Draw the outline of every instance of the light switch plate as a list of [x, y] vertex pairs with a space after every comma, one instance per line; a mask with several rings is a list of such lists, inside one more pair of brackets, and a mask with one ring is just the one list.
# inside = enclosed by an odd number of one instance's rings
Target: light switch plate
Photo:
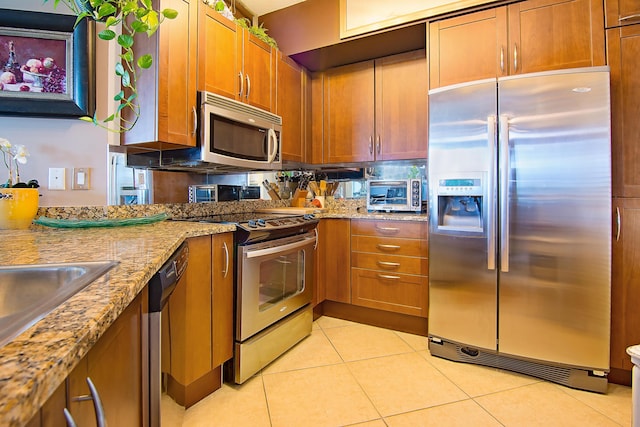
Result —
[[73, 190], [88, 190], [90, 183], [90, 168], [73, 168], [73, 172], [72, 187]]
[[49, 175], [48, 190], [65, 190], [65, 168], [49, 168]]

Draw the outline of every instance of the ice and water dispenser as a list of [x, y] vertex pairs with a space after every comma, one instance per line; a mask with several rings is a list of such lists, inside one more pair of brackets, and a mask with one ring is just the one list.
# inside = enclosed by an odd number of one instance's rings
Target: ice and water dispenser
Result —
[[484, 197], [483, 179], [479, 176], [472, 177], [455, 177], [439, 178], [435, 187], [436, 192], [437, 214], [437, 231], [452, 231], [483, 232], [483, 206], [485, 202]]

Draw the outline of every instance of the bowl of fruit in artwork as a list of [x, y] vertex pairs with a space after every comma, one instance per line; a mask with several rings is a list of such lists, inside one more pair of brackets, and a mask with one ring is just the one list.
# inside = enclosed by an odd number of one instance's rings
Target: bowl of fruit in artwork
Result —
[[[49, 57], [40, 59], [31, 58], [17, 70], [0, 72], [0, 90], [22, 92], [64, 93], [66, 93], [66, 74], [65, 70], [57, 65], [54, 59]], [[17, 72], [21, 73], [20, 79], [16, 75]]]

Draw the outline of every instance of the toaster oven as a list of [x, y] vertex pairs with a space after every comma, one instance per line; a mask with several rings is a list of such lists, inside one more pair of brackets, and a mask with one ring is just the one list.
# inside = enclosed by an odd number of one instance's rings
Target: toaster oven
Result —
[[420, 179], [403, 179], [401, 180], [369, 180], [367, 183], [367, 210], [372, 211], [397, 212], [422, 212], [422, 183]]

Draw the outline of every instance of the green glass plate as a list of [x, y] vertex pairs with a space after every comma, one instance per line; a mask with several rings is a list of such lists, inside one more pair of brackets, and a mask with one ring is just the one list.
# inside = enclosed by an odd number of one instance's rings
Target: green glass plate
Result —
[[117, 227], [124, 226], [148, 224], [162, 221], [168, 218], [167, 213], [160, 213], [151, 216], [130, 218], [116, 219], [83, 220], [71, 219], [55, 219], [42, 216], [32, 222], [36, 224], [50, 227], [65, 228], [81, 228], [104, 227]]

